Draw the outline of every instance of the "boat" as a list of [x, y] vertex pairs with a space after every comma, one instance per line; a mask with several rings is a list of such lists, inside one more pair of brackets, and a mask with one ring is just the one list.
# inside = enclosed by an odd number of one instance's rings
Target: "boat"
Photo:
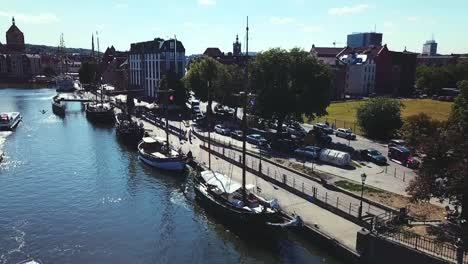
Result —
[[57, 95], [53, 97], [52, 102], [52, 109], [53, 113], [60, 116], [64, 116], [65, 114], [65, 104], [62, 103], [58, 95]]
[[160, 169], [171, 171], [181, 171], [185, 169], [185, 165], [191, 160], [179, 151], [177, 151], [171, 148], [166, 139], [158, 137], [144, 137], [138, 145], [138, 149], [139, 159], [143, 162], [153, 167]]
[[43, 263], [39, 260], [35, 260], [31, 258], [32, 259], [28, 259], [17, 263], [18, 264], [41, 264]]
[[137, 143], [142, 140], [145, 133], [145, 130], [142, 122], [138, 123], [136, 119], [132, 118], [132, 116], [124, 112], [115, 114], [116, 131], [116, 135], [124, 141], [131, 144]]
[[3, 112], [5, 113], [0, 113], [0, 130], [11, 130], [15, 128], [19, 123], [22, 119], [22, 117], [20, 113], [18, 112]]
[[76, 82], [74, 81], [72, 77], [64, 74], [61, 74], [55, 78], [56, 90], [56, 92], [65, 92], [70, 93], [75, 91], [76, 90], [75, 85]]
[[[242, 183], [239, 183], [224, 174], [211, 170], [211, 162], [210, 111], [208, 111], [208, 168], [197, 173], [194, 180], [194, 188], [196, 200], [207, 210], [212, 212], [217, 216], [226, 220], [230, 223], [245, 230], [263, 230], [267, 229], [280, 230], [291, 227], [302, 227], [302, 219], [298, 216], [289, 216], [281, 212], [277, 199], [268, 201], [254, 192], [255, 186], [251, 184], [246, 184], [246, 159], [245, 155], [246, 151], [246, 131], [247, 125], [246, 110], [243, 114], [243, 135]], [[244, 100], [244, 109], [247, 109], [247, 98], [245, 95]], [[210, 86], [208, 81], [208, 99], [210, 98]], [[247, 27], [247, 37], [248, 35], [248, 25]]]
[[4, 157], [4, 153], [2, 152], [0, 152], [0, 163], [3, 161]]
[[93, 101], [95, 102], [90, 102], [85, 105], [85, 109], [86, 117], [91, 120], [94, 121], [102, 123], [113, 123], [115, 120], [114, 110], [112, 104], [101, 101]]

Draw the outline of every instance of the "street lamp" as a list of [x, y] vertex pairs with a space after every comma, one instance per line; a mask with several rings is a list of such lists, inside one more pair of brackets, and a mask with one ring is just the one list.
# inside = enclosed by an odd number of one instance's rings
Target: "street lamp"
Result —
[[359, 219], [362, 219], [362, 214], [363, 198], [363, 193], [364, 189], [365, 181], [367, 177], [368, 176], [364, 173], [362, 173], [361, 176], [362, 185], [361, 188], [361, 197], [359, 209]]

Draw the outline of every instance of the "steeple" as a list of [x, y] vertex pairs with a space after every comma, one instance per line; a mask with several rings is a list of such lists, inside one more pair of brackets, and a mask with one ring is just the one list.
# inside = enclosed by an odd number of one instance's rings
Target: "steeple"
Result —
[[15, 25], [15, 20], [13, 15], [12, 20], [12, 25]]
[[238, 37], [238, 33], [236, 36], [236, 40], [233, 44], [233, 55], [235, 56], [239, 56], [241, 53], [241, 42], [240, 44]]

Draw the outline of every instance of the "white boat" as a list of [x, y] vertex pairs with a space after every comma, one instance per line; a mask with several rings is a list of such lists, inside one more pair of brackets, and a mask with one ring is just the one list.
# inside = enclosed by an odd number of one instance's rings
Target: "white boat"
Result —
[[22, 119], [22, 117], [20, 113], [18, 112], [6, 112], [0, 114], [0, 130], [10, 130], [15, 128]]
[[89, 119], [97, 121], [104, 123], [111, 123], [115, 121], [114, 111], [113, 106], [109, 103], [100, 102], [96, 101], [97, 102], [90, 102], [86, 104], [86, 110], [85, 108], [86, 115]]
[[165, 170], [174, 171], [180, 171], [184, 170], [186, 164], [189, 160], [186, 156], [181, 153], [170, 148], [165, 139], [157, 137], [155, 138], [149, 137], [145, 137], [139, 142], [138, 147], [139, 159], [145, 163], [153, 167]]

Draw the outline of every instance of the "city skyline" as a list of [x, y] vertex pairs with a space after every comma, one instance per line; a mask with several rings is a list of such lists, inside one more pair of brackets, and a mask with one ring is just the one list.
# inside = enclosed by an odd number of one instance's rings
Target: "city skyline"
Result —
[[[245, 51], [245, 17], [249, 15], [250, 27], [249, 51], [260, 51], [274, 47], [291, 48], [296, 46], [309, 51], [312, 45], [332, 47], [335, 42], [337, 47], [346, 46], [346, 35], [353, 32], [364, 32], [375, 31], [383, 33], [383, 44], [387, 44], [390, 49], [398, 51], [407, 50], [420, 53], [424, 42], [433, 37], [439, 44], [439, 54], [468, 53], [468, 49], [459, 44], [468, 42], [468, 36], [460, 34], [466, 21], [462, 11], [467, 8], [468, 4], [458, 0], [451, 1], [450, 5], [430, 0], [425, 6], [401, 1], [376, 1], [358, 2], [336, 1], [332, 4], [323, 2], [318, 3], [301, 0], [292, 0], [286, 3], [278, 1], [271, 2], [261, 0], [253, 2], [242, 0], [235, 2], [216, 0], [187, 0], [176, 3], [156, 1], [142, 1], [135, 3], [128, 1], [104, 1], [97, 3], [90, 1], [84, 1], [78, 6], [68, 2], [50, 1], [46, 4], [27, 0], [12, 3], [0, 10], [0, 30], [4, 32], [9, 28], [13, 15], [19, 28], [24, 32], [26, 43], [56, 46], [59, 42], [60, 33], [64, 33], [66, 47], [91, 49], [91, 34], [99, 31], [102, 52], [108, 46], [114, 45], [118, 50], [129, 50], [132, 43], [160, 37], [171, 38], [175, 35], [184, 43], [188, 55], [203, 53], [207, 47], [218, 47], [225, 52], [231, 51], [237, 33]], [[3, 37], [0, 42], [6, 43]], [[439, 11], [436, 15], [433, 10]]]

